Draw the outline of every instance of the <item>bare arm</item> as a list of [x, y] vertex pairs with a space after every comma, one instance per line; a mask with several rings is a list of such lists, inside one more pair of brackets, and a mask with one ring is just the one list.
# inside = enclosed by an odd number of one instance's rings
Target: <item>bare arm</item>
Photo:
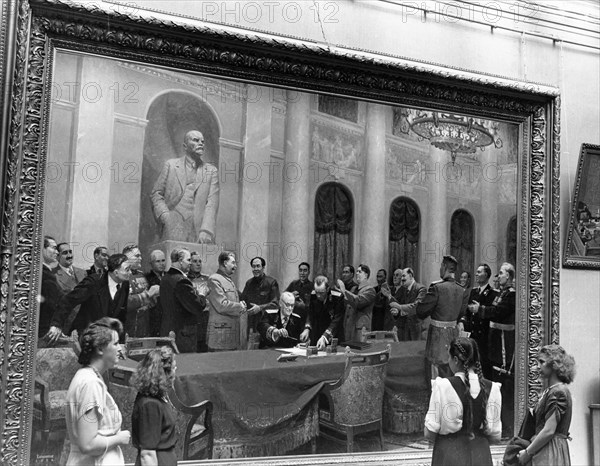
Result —
[[140, 462], [142, 466], [158, 466], [158, 462], [156, 452], [156, 450], [148, 450], [142, 449], [140, 453]]
[[77, 445], [81, 452], [87, 455], [94, 456], [99, 456], [103, 455], [105, 451], [118, 445], [125, 445], [129, 443], [130, 437], [129, 431], [119, 431], [116, 435], [110, 436], [103, 436], [98, 433], [98, 427], [100, 420], [96, 407], [88, 411], [76, 421], [76, 428], [79, 435], [77, 439]]
[[[525, 460], [527, 462], [552, 439], [556, 431], [557, 425], [558, 423], [556, 415], [551, 415], [546, 421], [542, 429], [537, 436], [535, 436], [531, 444], [526, 449], [527, 454]], [[523, 456], [521, 453], [521, 457]]]

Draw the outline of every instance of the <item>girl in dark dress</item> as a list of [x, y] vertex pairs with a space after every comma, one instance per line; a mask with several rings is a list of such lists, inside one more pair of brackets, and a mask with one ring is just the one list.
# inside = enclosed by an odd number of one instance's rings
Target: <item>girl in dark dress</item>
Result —
[[178, 464], [174, 449], [177, 439], [175, 411], [167, 397], [168, 391], [172, 386], [175, 377], [176, 365], [172, 349], [164, 345], [162, 348], [150, 351], [139, 364], [136, 372], [131, 379], [131, 383], [138, 391], [132, 414], [132, 443], [138, 450], [135, 466], [173, 466]]
[[425, 436], [434, 442], [432, 466], [493, 466], [489, 445], [491, 441], [496, 442], [500, 440], [501, 428], [500, 413], [501, 405], [500, 384], [484, 379], [482, 375], [477, 343], [472, 339], [459, 337], [452, 341], [449, 349], [450, 359], [449, 364], [454, 376], [447, 378], [436, 378], [432, 383], [432, 393], [428, 412], [425, 421]]
[[530, 445], [525, 449], [521, 450], [518, 455], [519, 463], [524, 465], [529, 463], [535, 466], [569, 466], [571, 462], [567, 440], [569, 436], [569, 430], [572, 414], [572, 401], [570, 392], [566, 384], [572, 383], [575, 373], [575, 359], [560, 346], [555, 344], [542, 347], [538, 356], [541, 377], [547, 380], [547, 387], [542, 394], [534, 410], [535, 426], [535, 434]]

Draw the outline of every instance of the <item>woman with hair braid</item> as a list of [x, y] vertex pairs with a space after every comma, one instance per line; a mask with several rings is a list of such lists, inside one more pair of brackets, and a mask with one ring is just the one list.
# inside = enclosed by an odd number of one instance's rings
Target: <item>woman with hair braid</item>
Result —
[[449, 348], [449, 364], [454, 376], [447, 378], [436, 378], [432, 383], [432, 392], [428, 412], [425, 419], [425, 436], [434, 442], [432, 466], [456, 465], [467, 466], [492, 466], [492, 460], [489, 446], [490, 442], [499, 442], [501, 433], [501, 422], [500, 417], [501, 403], [500, 384], [483, 379], [477, 344], [473, 339], [459, 337], [452, 341]]

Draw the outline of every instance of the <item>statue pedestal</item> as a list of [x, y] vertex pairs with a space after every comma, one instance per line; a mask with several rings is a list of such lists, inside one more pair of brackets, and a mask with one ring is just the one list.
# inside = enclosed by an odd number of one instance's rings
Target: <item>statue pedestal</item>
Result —
[[167, 269], [168, 270], [171, 264], [170, 255], [174, 248], [185, 248], [192, 252], [197, 252], [200, 256], [202, 260], [202, 273], [206, 275], [210, 275], [218, 270], [218, 257], [222, 249], [221, 247], [216, 244], [204, 244], [184, 242], [180, 241], [167, 240], [158, 243], [152, 244], [148, 251], [159, 250], [163, 251], [166, 255]]

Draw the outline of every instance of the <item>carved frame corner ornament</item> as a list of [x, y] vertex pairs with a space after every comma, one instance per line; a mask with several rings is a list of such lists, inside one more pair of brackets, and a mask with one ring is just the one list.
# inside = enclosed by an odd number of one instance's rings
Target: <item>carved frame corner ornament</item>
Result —
[[[120, 13], [113, 3], [90, 4], [56, 0], [22, 0], [16, 13], [15, 64], [12, 73], [10, 124], [5, 152], [0, 259], [0, 354], [2, 358], [0, 410], [0, 464], [29, 464], [34, 354], [36, 349], [38, 292], [40, 284], [43, 200], [53, 55], [56, 48], [72, 50], [223, 77], [348, 96], [385, 103], [466, 113], [519, 124], [525, 140], [521, 152], [518, 258], [518, 329], [516, 357], [517, 411], [521, 417], [526, 405], [536, 401], [539, 388], [535, 356], [543, 344], [559, 341], [559, 158], [560, 114], [558, 90], [553, 87], [339, 47], [324, 47], [313, 42], [233, 28], [162, 14]], [[391, 452], [364, 456], [361, 462], [398, 464], [398, 453]], [[328, 464], [334, 460], [310, 457], [303, 464]], [[338, 457], [335, 463], [356, 462], [357, 454]], [[289, 460], [273, 458], [273, 464], [298, 464], [298, 458]], [[413, 461], [427, 463], [427, 458], [414, 456]]]

